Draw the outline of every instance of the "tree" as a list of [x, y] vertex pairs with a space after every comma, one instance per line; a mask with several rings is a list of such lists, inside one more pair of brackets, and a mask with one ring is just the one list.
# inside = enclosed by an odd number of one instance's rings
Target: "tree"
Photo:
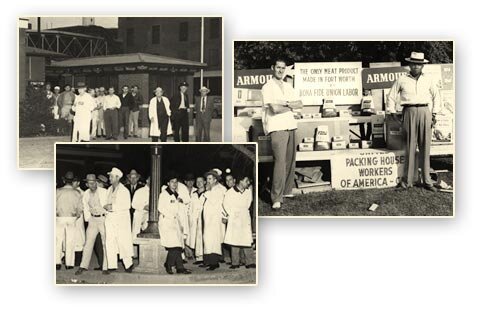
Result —
[[401, 61], [404, 65], [404, 59], [409, 56], [412, 51], [419, 51], [424, 53], [431, 63], [453, 63], [453, 43], [450, 41], [236, 41], [234, 47], [235, 56], [234, 65], [235, 69], [257, 69], [268, 68], [276, 58], [284, 58], [290, 65], [296, 62], [325, 62], [348, 61], [362, 61], [365, 68], [370, 62], [386, 62]]

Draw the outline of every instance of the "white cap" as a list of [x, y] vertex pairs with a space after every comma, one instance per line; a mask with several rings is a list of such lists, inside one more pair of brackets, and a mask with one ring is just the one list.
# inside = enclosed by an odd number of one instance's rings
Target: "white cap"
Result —
[[122, 178], [123, 174], [121, 170], [115, 167], [113, 167], [111, 171], [106, 174], [111, 175], [117, 176]]
[[56, 89], [60, 90], [60, 86], [55, 86], [54, 89]]
[[214, 171], [220, 176], [222, 175], [222, 171], [220, 169], [216, 168], [212, 169]]

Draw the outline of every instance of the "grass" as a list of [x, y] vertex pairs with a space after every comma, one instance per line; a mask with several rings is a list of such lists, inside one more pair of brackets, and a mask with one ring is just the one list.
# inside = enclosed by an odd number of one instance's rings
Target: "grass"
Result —
[[[267, 198], [259, 199], [259, 216], [266, 216], [453, 216], [453, 194], [441, 192], [434, 193], [419, 187], [415, 187], [408, 190], [403, 190], [395, 188], [360, 190], [338, 191], [334, 190], [326, 192], [299, 195], [291, 199], [285, 199], [281, 209], [276, 211], [272, 209]], [[437, 170], [447, 169], [449, 172], [439, 174], [440, 178], [449, 184], [453, 185], [452, 158], [436, 158], [431, 161], [431, 167]], [[380, 206], [375, 211], [367, 211], [373, 202]]]

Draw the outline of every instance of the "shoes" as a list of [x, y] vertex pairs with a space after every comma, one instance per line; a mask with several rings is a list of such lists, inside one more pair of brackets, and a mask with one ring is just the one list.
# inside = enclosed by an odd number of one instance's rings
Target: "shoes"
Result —
[[185, 264], [189, 262], [187, 260], [183, 260], [184, 265]]
[[203, 261], [197, 261], [192, 264], [194, 265], [199, 265], [203, 264]]
[[213, 266], [209, 266], [206, 270], [208, 271], [212, 271], [220, 267], [218, 266], [220, 265], [211, 265]]
[[173, 274], [172, 267], [168, 266], [167, 263], [164, 263], [164, 265], [165, 269], [168, 274]]
[[244, 266], [248, 269], [255, 269], [256, 268], [256, 264], [251, 264]]
[[80, 275], [85, 271], [87, 271], [87, 269], [83, 268], [80, 267], [75, 273], [75, 275]]
[[116, 137], [112, 137], [112, 140], [118, 140], [118, 138]]
[[61, 270], [61, 264], [56, 264], [56, 270]]
[[138, 135], [133, 135], [134, 138], [138, 138]]
[[110, 271], [109, 270], [105, 270], [101, 272], [103, 273], [101, 274], [106, 275], [110, 275]]
[[65, 269], [68, 270], [75, 268], [72, 266], [65, 266]]
[[134, 264], [133, 263], [130, 267], [125, 269], [125, 272], [128, 273], [132, 273], [132, 272], [134, 268]]
[[187, 269], [183, 268], [185, 269], [177, 269], [177, 274], [190, 274], [192, 273], [191, 270]]
[[202, 264], [197, 267], [204, 268], [208, 267], [209, 266], [205, 264]]
[[113, 138], [111, 137], [106, 137], [105, 140], [111, 140]]
[[402, 181], [403, 182], [398, 183], [397, 188], [405, 190], [407, 190], [411, 187], [410, 186], [406, 184], [408, 183], [406, 183]]
[[237, 269], [241, 267], [238, 265], [232, 265], [228, 268], [231, 269]]
[[435, 186], [431, 185], [429, 186], [426, 185], [423, 187], [427, 190], [434, 192], [438, 192], [438, 190]]
[[102, 267], [96, 267], [98, 268], [94, 268], [94, 270], [99, 271], [103, 270], [102, 269]]
[[272, 209], [275, 209], [276, 210], [281, 208], [281, 204], [280, 202], [276, 202], [272, 205]]

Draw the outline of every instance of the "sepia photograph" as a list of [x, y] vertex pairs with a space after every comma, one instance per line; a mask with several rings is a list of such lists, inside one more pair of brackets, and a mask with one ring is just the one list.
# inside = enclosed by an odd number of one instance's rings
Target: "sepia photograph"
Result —
[[18, 169], [53, 169], [53, 145], [57, 142], [209, 142], [223, 141], [222, 97], [223, 93], [223, 22], [220, 16], [38, 16], [18, 18]]
[[255, 143], [122, 143], [55, 143], [55, 150], [55, 269], [56, 285], [223, 285], [252, 286], [257, 285], [258, 242], [256, 221], [257, 217], [257, 156]]
[[436, 41], [238, 41], [233, 41], [233, 142], [258, 142], [259, 172], [259, 216], [279, 217], [454, 217], [455, 94], [454, 41]]

